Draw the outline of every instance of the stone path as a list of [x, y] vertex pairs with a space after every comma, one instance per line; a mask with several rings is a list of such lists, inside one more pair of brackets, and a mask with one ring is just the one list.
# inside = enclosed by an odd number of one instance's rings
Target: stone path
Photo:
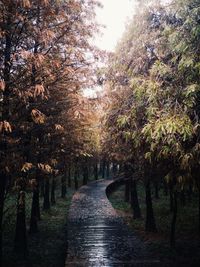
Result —
[[118, 215], [107, 198], [105, 191], [106, 187], [113, 181], [107, 180], [100, 180], [102, 181], [93, 182], [86, 186], [81, 187], [74, 196], [71, 205], [68, 218], [68, 249], [65, 267], [92, 267], [90, 266], [99, 267], [103, 266], [110, 267], [116, 266], [123, 267], [130, 266], [145, 267], [150, 266], [154, 267], [161, 266], [158, 260], [150, 258], [143, 242], [133, 234]]

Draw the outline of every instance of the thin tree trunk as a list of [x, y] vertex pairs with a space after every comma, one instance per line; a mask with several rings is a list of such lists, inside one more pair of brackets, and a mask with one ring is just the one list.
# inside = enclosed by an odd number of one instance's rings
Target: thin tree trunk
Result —
[[152, 200], [151, 194], [150, 181], [147, 181], [145, 188], [146, 194], [146, 215], [145, 230], [148, 232], [157, 232], [157, 230], [155, 220], [153, 209]]
[[102, 160], [100, 160], [99, 167], [99, 176], [101, 176], [102, 178], [103, 172], [103, 164]]
[[28, 252], [27, 243], [26, 223], [25, 206], [25, 193], [24, 191], [20, 191], [17, 202], [17, 217], [16, 226], [15, 237], [14, 246], [15, 252], [16, 252], [25, 258], [26, 257]]
[[155, 199], [159, 199], [159, 186], [157, 180], [154, 185], [155, 191]]
[[69, 165], [68, 168], [68, 178], [67, 176], [68, 180], [68, 186], [70, 189], [71, 185], [71, 165]]
[[32, 235], [32, 233], [37, 233], [38, 231], [38, 220], [40, 220], [40, 213], [39, 196], [39, 185], [37, 184], [35, 188], [33, 190], [32, 203], [31, 214], [30, 223], [30, 227], [29, 231]]
[[5, 174], [1, 173], [0, 178], [0, 266], [2, 266], [2, 238], [3, 230], [2, 226], [3, 220], [3, 215], [4, 205], [5, 189], [6, 181]]
[[75, 168], [74, 178], [75, 190], [78, 190], [78, 178], [79, 174], [78, 167], [77, 165]]
[[45, 182], [43, 176], [40, 183], [40, 197], [42, 197], [43, 198], [45, 194]]
[[49, 182], [49, 177], [45, 177], [44, 180], [45, 178], [44, 192], [45, 190], [44, 195], [43, 209], [46, 210], [50, 209], [50, 204], [49, 195], [50, 191], [49, 193], [50, 189]]
[[190, 182], [189, 187], [187, 192], [188, 198], [188, 202], [190, 203], [192, 199], [192, 185]]
[[37, 190], [37, 191], [35, 195], [35, 213], [38, 220], [41, 220], [40, 204], [40, 195], [39, 188], [40, 188], [39, 184], [39, 180], [38, 179]]
[[110, 176], [110, 163], [108, 161], [106, 164], [106, 177], [109, 178]]
[[120, 163], [119, 166], [119, 170], [118, 171], [119, 173], [123, 172], [124, 166], [124, 164]]
[[163, 187], [164, 191], [165, 196], [168, 196], [168, 187], [166, 181], [164, 179], [163, 184], [164, 189]]
[[112, 169], [113, 172], [114, 177], [117, 173], [117, 164], [115, 163], [113, 163], [113, 171]]
[[61, 179], [61, 197], [64, 198], [66, 197], [67, 187], [66, 188], [67, 178], [67, 170], [65, 170], [64, 174]]
[[52, 178], [51, 193], [51, 204], [54, 205], [56, 204], [55, 192], [56, 188], [56, 183], [54, 175]]
[[174, 200], [173, 191], [173, 187], [170, 183], [169, 189], [170, 193], [170, 212], [173, 212], [174, 204], [173, 205]]
[[180, 198], [181, 204], [183, 207], [186, 205], [186, 199], [184, 190], [182, 190], [180, 194]]
[[199, 196], [197, 197], [199, 197], [198, 202], [198, 206], [199, 212], [198, 210], [199, 215], [198, 213], [199, 219], [199, 236], [200, 234], [200, 187], [198, 190]]
[[102, 165], [102, 177], [104, 180], [105, 176], [106, 166], [106, 162], [107, 161], [103, 160]]
[[136, 179], [135, 181], [132, 177], [131, 182], [131, 205], [133, 212], [133, 218], [136, 219], [137, 219], [141, 218], [141, 212], [139, 204], [137, 189], [137, 184]]
[[124, 199], [126, 203], [127, 201], [127, 204], [130, 200], [130, 179], [126, 179], [125, 184], [125, 192]]
[[94, 166], [94, 176], [95, 180], [98, 180], [98, 163], [96, 162]]
[[86, 185], [88, 182], [88, 169], [87, 162], [82, 163], [84, 164], [83, 167], [83, 185]]
[[177, 216], [177, 194], [176, 190], [173, 194], [173, 212], [171, 224], [170, 242], [171, 249], [172, 248], [176, 247], [175, 246], [175, 231]]

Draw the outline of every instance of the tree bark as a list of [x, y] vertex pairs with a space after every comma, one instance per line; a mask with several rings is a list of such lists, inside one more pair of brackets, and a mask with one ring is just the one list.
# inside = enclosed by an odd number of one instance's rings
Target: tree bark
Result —
[[56, 185], [55, 177], [53, 175], [52, 179], [51, 192], [51, 204], [54, 205], [56, 204], [56, 199], [55, 195]]
[[128, 203], [130, 200], [130, 179], [126, 179], [125, 184], [125, 190], [124, 201]]
[[186, 205], [186, 199], [184, 190], [182, 190], [180, 194], [180, 198], [181, 204], [183, 207]]
[[167, 196], [168, 196], [168, 187], [166, 181], [164, 179], [163, 183], [164, 195]]
[[68, 184], [69, 189], [71, 186], [71, 165], [69, 165], [68, 168], [68, 178], [67, 176]]
[[175, 229], [176, 225], [177, 213], [177, 194], [176, 190], [173, 194], [173, 212], [171, 224], [170, 242], [170, 244], [171, 248], [175, 248]]
[[26, 257], [28, 253], [27, 242], [26, 223], [25, 206], [25, 193], [24, 191], [20, 191], [18, 195], [17, 206], [17, 214], [16, 229], [15, 234], [14, 249], [16, 253], [20, 254], [24, 258]]
[[35, 207], [36, 203], [35, 205], [36, 199], [35, 201], [36, 197], [36, 193], [35, 190], [33, 191], [32, 204], [31, 212], [30, 227], [29, 231], [32, 235], [32, 233], [37, 233], [38, 231], [38, 225], [37, 223], [38, 219], [36, 213], [36, 209]]
[[33, 190], [32, 203], [31, 214], [30, 223], [30, 227], [29, 231], [32, 235], [32, 233], [37, 233], [38, 231], [38, 220], [40, 220], [40, 211], [39, 194], [39, 185], [38, 182], [36, 186]]
[[84, 164], [83, 167], [83, 185], [86, 185], [88, 182], [88, 168], [86, 160], [83, 164]]
[[98, 163], [96, 162], [94, 166], [94, 176], [95, 180], [98, 180]]
[[200, 234], [200, 187], [198, 190], [199, 197], [198, 195], [198, 206], [199, 212], [198, 210], [199, 215], [198, 213], [199, 219], [198, 217], [199, 221], [199, 236]]
[[113, 169], [112, 169], [114, 177], [117, 173], [117, 163], [113, 163]]
[[155, 192], [155, 199], [159, 199], [159, 187], [158, 182], [157, 180], [154, 184]]
[[109, 178], [110, 176], [110, 163], [108, 161], [106, 164], [106, 177]]
[[66, 197], [67, 187], [66, 189], [67, 177], [67, 170], [65, 170], [64, 174], [61, 178], [61, 197], [64, 198]]
[[174, 200], [173, 191], [173, 185], [171, 184], [169, 185], [170, 197], [170, 212], [173, 212], [174, 204], [173, 205]]
[[43, 176], [40, 183], [40, 197], [42, 197], [43, 198], [45, 194], [45, 182]]
[[46, 210], [50, 209], [50, 205], [49, 194], [50, 188], [49, 181], [49, 177], [45, 177], [44, 180], [45, 178], [44, 185], [44, 196], [43, 209]]
[[6, 178], [4, 173], [1, 173], [0, 176], [0, 266], [2, 266], [2, 243], [3, 227], [2, 229], [3, 218], [4, 202], [5, 194]]
[[104, 180], [105, 176], [106, 166], [106, 162], [107, 161], [103, 160], [102, 165], [102, 177]]
[[135, 181], [132, 177], [131, 182], [131, 205], [133, 212], [133, 218], [136, 219], [137, 219], [141, 218], [141, 212], [139, 204], [137, 189], [137, 184], [136, 179]]
[[77, 165], [75, 168], [74, 178], [75, 190], [78, 190], [78, 179], [79, 173]]
[[146, 186], [145, 184], [146, 198], [146, 215], [145, 230], [148, 232], [157, 232], [157, 230], [155, 220], [153, 209], [152, 200], [151, 194], [150, 181], [147, 181]]
[[192, 185], [190, 182], [189, 187], [187, 191], [188, 201], [190, 203], [192, 199], [192, 193], [193, 193], [192, 189]]

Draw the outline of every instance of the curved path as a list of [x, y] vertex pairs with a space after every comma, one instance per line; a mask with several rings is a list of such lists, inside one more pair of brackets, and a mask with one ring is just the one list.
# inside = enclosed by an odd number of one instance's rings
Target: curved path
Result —
[[133, 234], [118, 215], [107, 198], [105, 191], [107, 186], [113, 182], [110, 180], [101, 180], [82, 187], [74, 194], [68, 217], [68, 249], [65, 267], [71, 267], [80, 266], [88, 267], [92, 266], [97, 267], [105, 266], [108, 267], [117, 266], [121, 267], [126, 266], [145, 266], [160, 266], [159, 262], [149, 257], [144, 243]]

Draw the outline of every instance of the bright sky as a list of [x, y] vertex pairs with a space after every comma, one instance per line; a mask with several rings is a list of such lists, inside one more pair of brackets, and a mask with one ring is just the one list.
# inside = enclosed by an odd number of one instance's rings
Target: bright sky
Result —
[[133, 16], [135, 0], [101, 0], [99, 1], [103, 4], [103, 8], [98, 8], [97, 11], [97, 21], [101, 24], [105, 25], [105, 30], [103, 27], [102, 32], [102, 36], [97, 37], [95, 41], [95, 44], [102, 49], [109, 51], [113, 51], [116, 45], [118, 40], [121, 38], [124, 31], [127, 20]]
[[[109, 52], [114, 50], [117, 43], [122, 36], [125, 29], [126, 23], [128, 20], [128, 18], [132, 18], [134, 9], [135, 0], [98, 0], [102, 3], [103, 7], [96, 10], [96, 19], [98, 23], [103, 25], [106, 27], [101, 29], [102, 34], [97, 36], [94, 41], [94, 44], [98, 46], [101, 49], [105, 50]], [[84, 90], [84, 96], [90, 96], [95, 95], [97, 92], [102, 90], [102, 86], [97, 86], [93, 89], [89, 89]]]
[[[102, 24], [106, 27], [101, 29], [101, 33], [102, 31], [102, 36], [97, 36], [94, 42], [99, 48], [104, 50], [113, 52], [118, 42], [122, 36], [129, 18], [132, 19], [134, 12], [136, 4], [136, 0], [99, 0], [102, 4], [104, 8], [98, 8], [96, 12], [96, 18], [98, 23]], [[95, 90], [89, 89], [85, 90], [84, 95], [86, 96], [90, 96], [94, 94], [94, 90], [96, 92], [103, 89], [97, 86]], [[164, 3], [170, 2], [172, 0], [160, 0]]]

